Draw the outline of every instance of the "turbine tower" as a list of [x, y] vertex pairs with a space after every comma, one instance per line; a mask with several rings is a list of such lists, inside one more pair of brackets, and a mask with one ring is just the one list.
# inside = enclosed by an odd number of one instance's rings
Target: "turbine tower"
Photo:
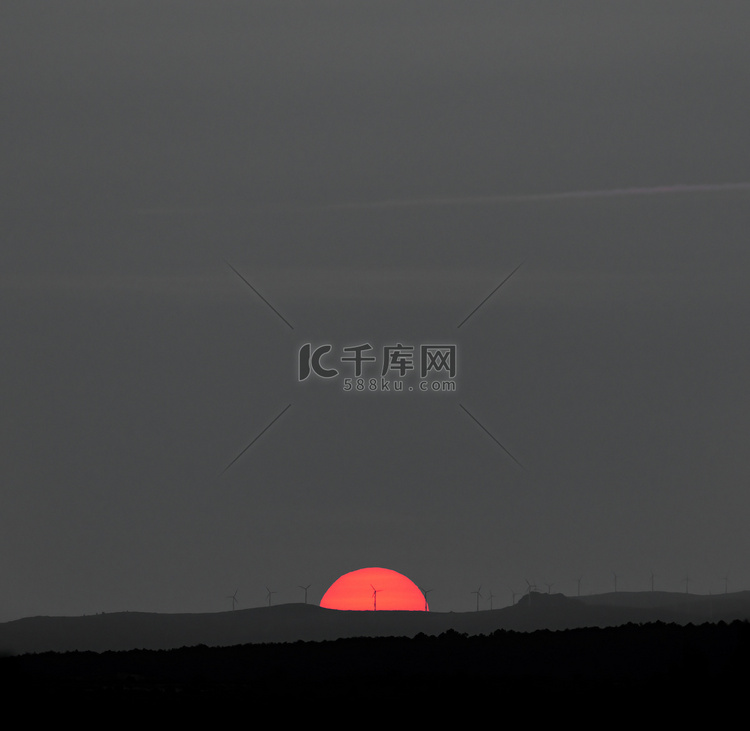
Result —
[[225, 597], [228, 599], [231, 599], [232, 603], [232, 610], [234, 610], [236, 605], [237, 601], [236, 597], [238, 592], [238, 588], [233, 595]]
[[278, 593], [277, 591], [272, 591], [267, 587], [266, 586], [267, 591], [267, 595], [268, 605], [270, 608], [271, 604], [272, 595]]
[[383, 591], [376, 589], [371, 583], [371, 586], [373, 590], [373, 611], [377, 611], [377, 595], [378, 591]]
[[479, 599], [482, 598], [480, 593], [481, 589], [481, 584], [480, 587], [475, 591], [470, 592], [471, 594], [475, 594], [476, 596], [476, 610], [478, 613], [479, 609]]
[[421, 587], [419, 587], [421, 592], [423, 593], [425, 601], [425, 610], [423, 611], [428, 611], [427, 594], [431, 592], [434, 589], [424, 589]]
[[495, 595], [490, 591], [488, 598], [489, 598], [490, 606], [490, 610], [494, 609], [493, 608], [493, 599]]
[[530, 607], [531, 599], [531, 593], [536, 590], [536, 585], [532, 583], [527, 579], [525, 579], [525, 580], [527, 584], [527, 589], [528, 601]]
[[553, 583], [546, 583], [545, 581], [545, 584], [548, 588], [548, 594], [551, 594], [551, 587], [555, 584]]
[[301, 589], [304, 591], [305, 598], [304, 603], [307, 604], [307, 592], [311, 585], [303, 586], [302, 587], [301, 585], [297, 587]]

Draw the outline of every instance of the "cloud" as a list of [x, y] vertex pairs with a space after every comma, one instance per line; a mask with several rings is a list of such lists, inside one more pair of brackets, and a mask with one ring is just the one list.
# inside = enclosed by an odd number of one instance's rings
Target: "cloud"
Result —
[[550, 201], [638, 196], [654, 196], [703, 193], [717, 193], [743, 191], [750, 191], [750, 182], [736, 182], [734, 183], [680, 184], [661, 186], [623, 188], [603, 190], [582, 190], [547, 193], [508, 195], [443, 196], [419, 198], [326, 204], [307, 208], [307, 210], [346, 210], [454, 206], [532, 203]]

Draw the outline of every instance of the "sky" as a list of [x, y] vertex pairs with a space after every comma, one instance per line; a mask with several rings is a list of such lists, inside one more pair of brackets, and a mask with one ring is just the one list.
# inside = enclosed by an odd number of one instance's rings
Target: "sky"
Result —
[[[105, 611], [214, 612], [259, 605], [303, 601], [317, 602], [340, 574], [372, 565], [394, 569], [426, 589], [434, 611], [473, 611], [478, 587], [500, 607], [532, 584], [545, 591], [600, 593], [651, 588], [702, 593], [750, 589], [749, 331], [750, 117], [750, 6], [745, 2], [547, 0], [478, 2], [109, 2], [7, 0], [0, 8], [0, 186], [0, 329], [4, 343], [0, 360], [0, 621], [40, 615], [79, 615]], [[422, 345], [453, 353], [454, 374], [437, 365], [421, 378]], [[350, 348], [364, 347], [365, 391], [357, 391]], [[321, 365], [300, 381], [300, 354], [308, 343]]]

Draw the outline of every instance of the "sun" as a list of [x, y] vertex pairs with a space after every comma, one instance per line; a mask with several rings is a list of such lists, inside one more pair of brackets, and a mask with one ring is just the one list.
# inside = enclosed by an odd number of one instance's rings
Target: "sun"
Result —
[[376, 611], [388, 610], [429, 611], [425, 597], [417, 586], [404, 575], [389, 569], [377, 567], [368, 567], [344, 574], [331, 585], [322, 598], [320, 606], [324, 608], [343, 610]]

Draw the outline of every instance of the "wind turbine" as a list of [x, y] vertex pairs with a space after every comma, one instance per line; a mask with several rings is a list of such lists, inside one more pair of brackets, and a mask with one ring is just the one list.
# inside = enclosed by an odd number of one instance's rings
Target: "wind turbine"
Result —
[[685, 593], [688, 594], [689, 592], [689, 583], [690, 579], [688, 575], [686, 575], [683, 581], [684, 581], [686, 588]]
[[423, 611], [428, 611], [427, 594], [431, 592], [434, 589], [425, 589], [421, 587], [419, 587], [421, 592], [423, 593], [425, 601], [425, 610]]
[[376, 589], [371, 583], [371, 586], [373, 590], [373, 611], [377, 611], [377, 603], [376, 605], [378, 591], [383, 591]]
[[305, 599], [304, 603], [307, 604], [307, 591], [310, 587], [312, 585], [302, 586], [301, 585], [297, 587], [301, 589], [304, 591], [305, 595]]
[[267, 592], [267, 596], [268, 604], [269, 608], [271, 605], [271, 599], [273, 594], [278, 593], [277, 591], [271, 591], [266, 585]]
[[551, 587], [555, 584], [553, 583], [546, 583], [545, 581], [545, 584], [548, 588], [548, 594], [551, 594]]
[[531, 600], [531, 594], [533, 590], [536, 590], [536, 585], [531, 583], [528, 579], [525, 579], [527, 586], [528, 602], [530, 606]]
[[490, 610], [494, 609], [493, 608], [493, 599], [495, 595], [490, 591], [488, 598], [489, 598], [490, 606]]
[[469, 593], [477, 595], [476, 596], [476, 611], [479, 611], [479, 599], [482, 598], [480, 591], [481, 591], [481, 584], [478, 589]]
[[725, 594], [729, 593], [728, 592], [728, 585], [729, 579], [727, 574], [725, 577], [723, 577], [724, 582], [725, 586]]
[[235, 608], [235, 603], [236, 605], [237, 601], [236, 597], [238, 592], [238, 588], [233, 595], [225, 597], [232, 600], [232, 610], [236, 609]]

